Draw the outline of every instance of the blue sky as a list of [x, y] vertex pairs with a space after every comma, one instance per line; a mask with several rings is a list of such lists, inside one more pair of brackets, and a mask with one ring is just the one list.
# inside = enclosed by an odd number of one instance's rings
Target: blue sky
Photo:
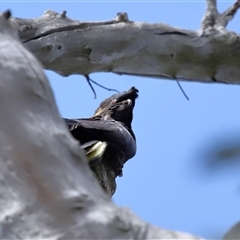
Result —
[[[133, 86], [139, 89], [139, 95], [134, 112], [133, 128], [136, 134], [138, 150], [136, 156], [127, 163], [124, 168], [123, 177], [117, 179], [117, 191], [113, 198], [116, 204], [130, 208], [143, 219], [155, 225], [165, 228], [189, 232], [208, 238], [219, 238], [234, 224], [240, 219], [240, 213], [239, 204], [240, 198], [239, 163], [226, 164], [219, 168], [215, 166], [211, 169], [206, 169], [206, 157], [215, 158], [207, 153], [218, 144], [226, 144], [230, 141], [240, 144], [240, 113], [239, 109], [240, 95], [240, 86], [230, 86], [221, 84], [181, 83], [190, 100], [186, 100], [179, 89], [175, 81], [127, 76], [120, 76], [109, 73], [91, 73], [91, 78], [103, 85], [121, 91], [126, 90]], [[187, 29], [198, 29], [205, 10], [205, 1], [147, 2], [56, 2], [30, 2], [0, 2], [0, 11], [11, 9], [14, 17], [33, 18], [41, 16], [45, 10], [49, 9], [59, 12], [66, 10], [67, 16], [73, 19], [90, 21], [109, 20], [115, 17], [117, 12], [127, 12], [130, 20], [135, 21], [143, 21], [151, 23], [161, 22]], [[100, 102], [113, 93], [96, 87], [97, 99], [93, 99], [93, 94], [84, 78], [76, 75], [68, 77], [62, 77], [50, 71], [45, 71], [53, 89], [60, 114], [64, 117], [72, 118], [79, 117], [90, 117]], [[239, 28], [240, 12], [237, 17], [229, 24], [228, 29], [238, 32]], [[219, 3], [219, 9], [224, 10], [230, 5], [230, 1]]]

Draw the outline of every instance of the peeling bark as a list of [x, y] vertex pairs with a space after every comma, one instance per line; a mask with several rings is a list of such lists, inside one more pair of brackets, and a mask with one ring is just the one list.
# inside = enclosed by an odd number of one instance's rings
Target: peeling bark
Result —
[[128, 210], [115, 206], [107, 195], [103, 193], [93, 174], [90, 170], [83, 154], [79, 149], [78, 143], [72, 138], [58, 112], [52, 91], [40, 64], [32, 54], [24, 48], [18, 39], [16, 32], [11, 27], [8, 20], [8, 13], [0, 14], [0, 84], [1, 88], [0, 97], [0, 184], [0, 239], [201, 239], [191, 235], [157, 228], [141, 220]]

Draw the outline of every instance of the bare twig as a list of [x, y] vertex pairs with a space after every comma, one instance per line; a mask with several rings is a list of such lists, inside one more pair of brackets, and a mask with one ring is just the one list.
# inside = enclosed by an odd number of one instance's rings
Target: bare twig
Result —
[[91, 83], [91, 82], [100, 87], [106, 90], [110, 91], [114, 91], [118, 93], [119, 93], [119, 91], [115, 89], [111, 89], [104, 86], [98, 83], [90, 78], [89, 75], [84, 75], [88, 83], [94, 94], [94, 99], [96, 99], [96, 92]]
[[177, 79], [176, 81], [181, 91], [187, 100], [189, 101], [189, 99], [187, 95], [183, 89], [179, 81]]
[[223, 16], [221, 17], [225, 19], [225, 27], [227, 26], [228, 22], [232, 20], [240, 6], [240, 0], [237, 0], [235, 3], [224, 12], [221, 15]]

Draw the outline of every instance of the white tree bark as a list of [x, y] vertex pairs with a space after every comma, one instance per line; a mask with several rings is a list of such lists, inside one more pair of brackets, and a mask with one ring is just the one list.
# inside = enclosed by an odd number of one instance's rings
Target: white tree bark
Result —
[[0, 15], [0, 109], [0, 228], [0, 239], [201, 239], [191, 235], [162, 229], [152, 226], [141, 220], [128, 210], [115, 206], [103, 192], [89, 168], [85, 159], [77, 143], [70, 135], [58, 112], [54, 98], [48, 82], [40, 64], [31, 53], [27, 51], [19, 41], [15, 30], [11, 28], [8, 20], [9, 14], [6, 12]]
[[240, 239], [240, 222], [237, 223], [229, 229], [229, 231], [225, 234], [224, 239], [225, 240]]
[[26, 19], [12, 18], [11, 22], [16, 29], [25, 47], [32, 51], [41, 62], [45, 69], [52, 70], [64, 76], [75, 74], [87, 75], [94, 72], [111, 72], [119, 74], [126, 74], [130, 75], [204, 82], [219, 82], [236, 84], [240, 84], [240, 70], [239, 66], [240, 58], [240, 39], [238, 34], [229, 31], [225, 28], [236, 12], [239, 6], [239, 1], [223, 13], [219, 14], [217, 10], [215, 0], [208, 0], [207, 10], [202, 22], [202, 28], [196, 31], [190, 31], [172, 27], [162, 23], [152, 24], [130, 21], [125, 13], [119, 13], [114, 20], [103, 22], [82, 22], [67, 18], [66, 12], [59, 14], [52, 11], [46, 11], [42, 17], [34, 19]]

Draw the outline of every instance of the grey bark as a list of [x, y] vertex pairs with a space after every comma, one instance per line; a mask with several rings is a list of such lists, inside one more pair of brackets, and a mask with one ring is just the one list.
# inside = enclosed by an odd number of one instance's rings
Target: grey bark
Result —
[[223, 239], [225, 240], [240, 239], [240, 222], [237, 223], [229, 229], [229, 231], [225, 234]]
[[58, 112], [51, 88], [39, 62], [30, 52], [25, 49], [19, 40], [15, 31], [10, 25], [7, 19], [8, 13], [0, 14], [0, 84], [1, 88], [0, 95], [0, 176], [0, 239], [179, 239], [201, 239], [188, 234], [174, 232], [155, 227], [141, 220], [127, 209], [116, 207], [108, 196], [104, 194], [88, 166], [86, 160], [77, 143], [70, 135]]
[[[116, 177], [114, 172], [112, 168], [105, 164], [101, 162], [94, 164], [91, 168], [95, 175], [98, 180], [99, 183], [107, 195], [111, 197], [113, 196], [116, 190], [117, 186], [116, 181]], [[108, 158], [107, 156], [104, 157]], [[111, 160], [113, 160], [112, 158]]]
[[239, 35], [226, 29], [227, 24], [234, 16], [239, 6], [239, 1], [223, 13], [218, 13], [215, 0], [208, 0], [206, 13], [203, 19], [201, 29], [194, 31], [185, 30], [169, 26], [162, 23], [152, 24], [130, 21], [125, 13], [119, 13], [115, 19], [103, 22], [82, 22], [68, 18], [65, 12], [59, 14], [53, 11], [46, 11], [42, 17], [34, 19], [27, 19], [11, 18], [12, 25], [18, 30], [19, 36], [25, 47], [32, 51], [41, 62], [45, 69], [53, 70], [63, 76], [67, 76], [73, 74], [79, 74], [86, 75], [95, 72], [111, 72], [115, 73], [158, 78], [175, 79], [190, 81], [207, 82], [219, 82], [235, 84], [240, 84], [239, 76], [240, 72], [239, 64], [240, 58], [240, 40]]

